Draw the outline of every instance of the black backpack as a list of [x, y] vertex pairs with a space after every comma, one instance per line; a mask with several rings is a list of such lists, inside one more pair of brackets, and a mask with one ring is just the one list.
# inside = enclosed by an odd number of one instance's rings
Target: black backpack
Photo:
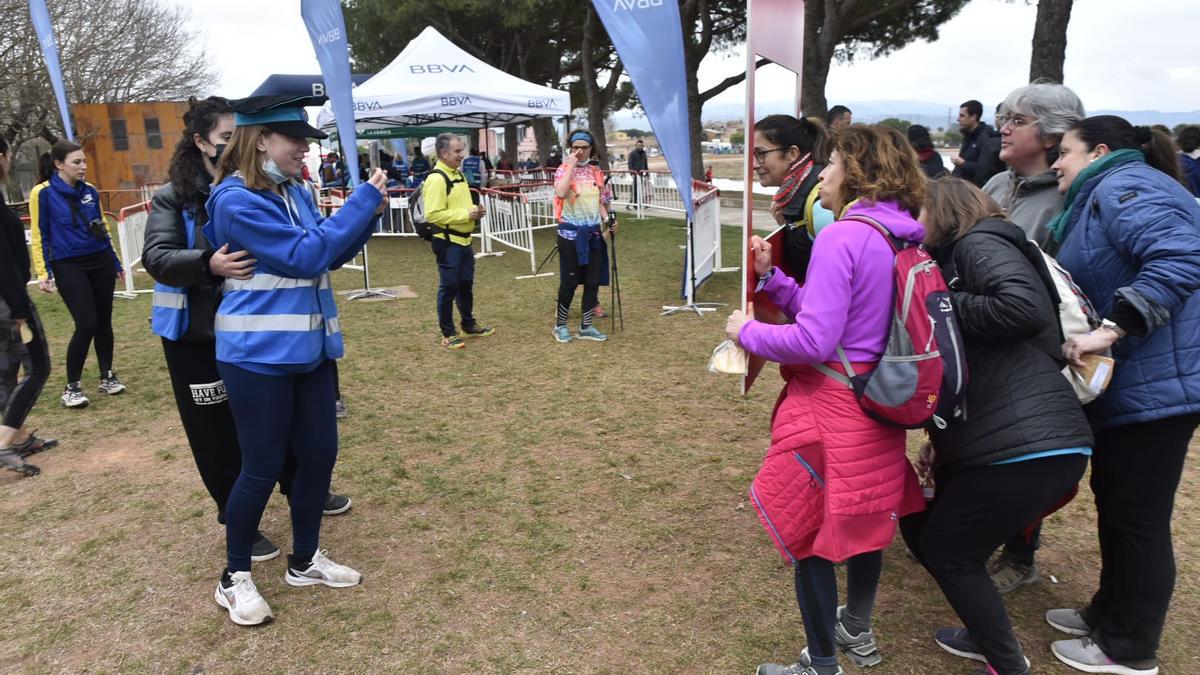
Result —
[[[426, 241], [431, 241], [436, 231], [445, 233], [445, 239], [449, 241], [449, 231], [436, 225], [430, 224], [426, 219], [423, 195], [424, 191], [423, 185], [416, 193], [410, 206], [412, 220], [417, 236]], [[446, 186], [446, 195], [449, 196], [455, 183], [460, 183], [464, 180], [452, 181], [446, 173], [438, 169], [433, 169], [428, 175], [436, 174], [441, 176]]]

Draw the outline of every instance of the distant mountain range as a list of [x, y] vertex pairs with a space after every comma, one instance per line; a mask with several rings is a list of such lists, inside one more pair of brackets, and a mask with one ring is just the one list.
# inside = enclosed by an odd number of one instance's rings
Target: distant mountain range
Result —
[[[830, 101], [848, 106], [853, 112], [855, 122], [876, 122], [893, 117], [924, 125], [932, 129], [953, 127], [956, 123], [958, 105], [899, 100], [873, 100], [869, 101]], [[1163, 124], [1171, 128], [1182, 123], [1195, 123], [1200, 125], [1200, 110], [1187, 112], [1165, 112], [1153, 110], [1124, 111], [1116, 110], [1088, 110], [1091, 115], [1109, 114], [1120, 116], [1137, 125]], [[703, 113], [703, 122], [742, 119], [744, 111], [740, 104], [710, 104], [705, 106]], [[648, 130], [650, 126], [644, 114], [623, 111], [612, 117], [617, 129], [634, 128]], [[791, 104], [783, 101], [762, 103], [757, 106], [756, 114], [760, 117], [772, 114], [791, 112]], [[990, 122], [994, 115], [985, 113], [985, 120]]]

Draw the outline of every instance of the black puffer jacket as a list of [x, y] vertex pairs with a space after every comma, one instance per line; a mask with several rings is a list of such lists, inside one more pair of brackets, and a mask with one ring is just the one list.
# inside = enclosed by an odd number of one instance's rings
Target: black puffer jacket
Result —
[[1014, 224], [997, 218], [982, 221], [962, 238], [933, 251], [953, 293], [956, 316], [963, 335], [969, 374], [963, 419], [951, 422], [947, 429], [930, 431], [939, 464], [950, 469], [979, 466], [1036, 452], [1090, 446], [1094, 443], [1090, 426], [1072, 388], [1062, 374], [1061, 335], [1052, 284], [1039, 251], [1025, 239], [1024, 232]]
[[3, 193], [3, 186], [0, 186], [0, 298], [4, 301], [14, 318], [29, 318], [31, 314], [30, 301], [26, 286], [30, 279], [30, 256], [25, 241], [25, 229], [16, 213], [7, 205]]
[[[156, 281], [170, 286], [188, 288], [188, 330], [179, 340], [185, 342], [215, 341], [214, 318], [220, 299], [223, 279], [210, 273], [209, 262], [214, 251], [200, 229], [208, 222], [208, 216], [202, 205], [197, 208], [195, 218], [196, 231], [194, 245], [189, 249], [182, 211], [185, 205], [180, 202], [173, 184], [168, 184], [157, 192], [153, 198], [146, 228], [142, 263], [147, 271]], [[202, 192], [207, 195], [207, 185]]]

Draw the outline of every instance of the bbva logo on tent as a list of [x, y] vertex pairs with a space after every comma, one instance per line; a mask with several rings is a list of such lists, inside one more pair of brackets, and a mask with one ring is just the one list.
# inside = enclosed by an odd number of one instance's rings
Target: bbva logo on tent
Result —
[[663, 0], [614, 0], [613, 11], [631, 11], [635, 9], [647, 9], [653, 7], [659, 7], [663, 6]]
[[413, 74], [430, 74], [453, 73], [461, 73], [465, 72], [476, 73], [466, 64], [412, 64], [409, 71]]

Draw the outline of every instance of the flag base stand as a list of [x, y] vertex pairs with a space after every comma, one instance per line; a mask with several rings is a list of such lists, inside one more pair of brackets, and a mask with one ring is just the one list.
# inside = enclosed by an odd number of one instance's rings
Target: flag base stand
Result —
[[384, 299], [396, 299], [399, 297], [394, 293], [389, 291], [373, 289], [364, 289], [348, 295], [347, 300], [355, 300], [371, 298]]
[[698, 316], [703, 316], [705, 312], [715, 312], [717, 308], [724, 306], [728, 303], [704, 302], [695, 302], [697, 284], [695, 269], [694, 224], [689, 219], [686, 226], [688, 233], [688, 243], [684, 246], [688, 254], [686, 260], [687, 268], [686, 272], [690, 275], [690, 287], [684, 297], [685, 304], [678, 306], [662, 306], [661, 316], [667, 316], [687, 312], [693, 312]]
[[715, 312], [717, 308], [725, 306], [728, 303], [691, 303], [679, 306], [662, 306], [662, 311], [659, 316], [666, 316], [686, 312], [693, 312], [702, 317], [705, 312]]
[[392, 291], [380, 289], [375, 289], [371, 288], [369, 272], [369, 259], [368, 248], [365, 244], [362, 249], [363, 261], [362, 269], [363, 271], [364, 285], [363, 289], [346, 296], [349, 301], [364, 299], [395, 299], [399, 296]]

